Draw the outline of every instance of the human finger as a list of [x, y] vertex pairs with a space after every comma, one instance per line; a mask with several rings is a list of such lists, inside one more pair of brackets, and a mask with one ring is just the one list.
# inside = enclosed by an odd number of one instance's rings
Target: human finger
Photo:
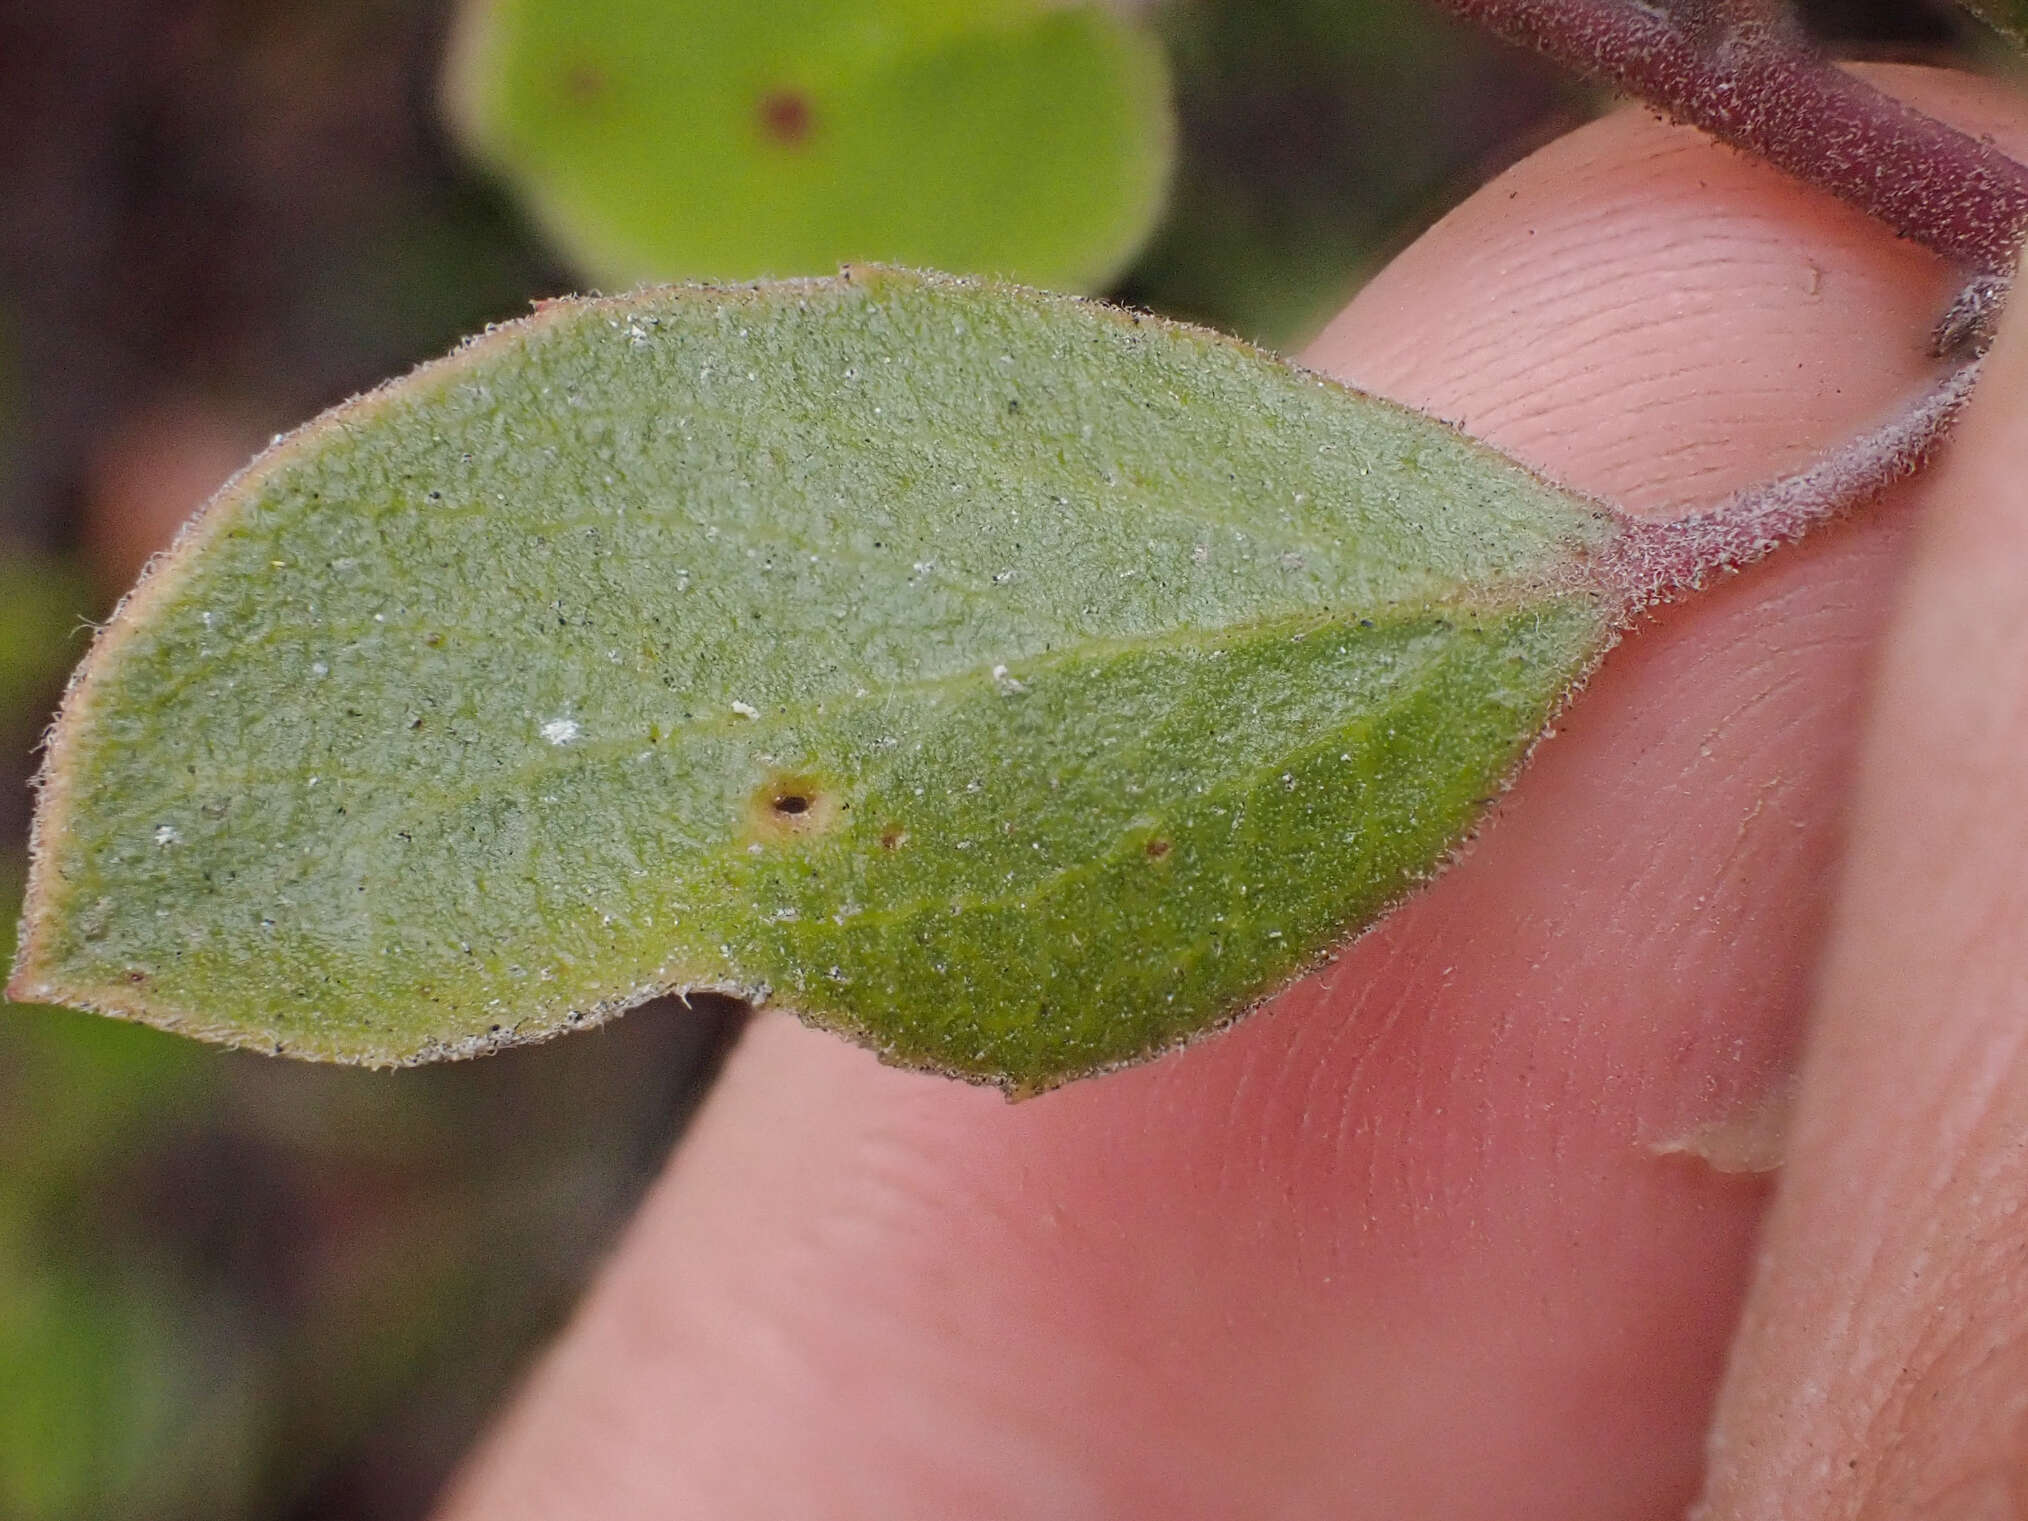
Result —
[[[1867, 657], [1906, 531], [1893, 503], [1658, 617], [1611, 657], [1463, 862], [1339, 958], [1235, 1030], [1168, 1058], [1021, 1104], [903, 1072], [772, 1016], [761, 1019], [577, 1320], [453, 1496], [452, 1516], [1436, 1514], [1503, 1518], [1674, 1515], [1696, 1490], [1705, 1419], [1738, 1300], [1818, 934]], [[1682, 510], [1803, 462], [1918, 383], [1946, 273], [1862, 219], [1686, 131], [1628, 113], [1583, 129], [1491, 184], [1375, 280], [1312, 352], [1318, 365], [1449, 416], [1566, 482], [1649, 510]], [[1995, 130], [2017, 130], [2019, 112], [1973, 82], [1903, 71], [1894, 84]]]

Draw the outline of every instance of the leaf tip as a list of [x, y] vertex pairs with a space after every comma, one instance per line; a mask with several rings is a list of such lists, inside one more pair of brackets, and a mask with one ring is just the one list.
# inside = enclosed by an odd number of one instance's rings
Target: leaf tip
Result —
[[4, 988], [0, 988], [0, 996], [13, 1003], [45, 1004], [62, 1001], [63, 994], [51, 982], [43, 953], [45, 937], [42, 917], [37, 911], [37, 894], [31, 882], [19, 923], [12, 962]]

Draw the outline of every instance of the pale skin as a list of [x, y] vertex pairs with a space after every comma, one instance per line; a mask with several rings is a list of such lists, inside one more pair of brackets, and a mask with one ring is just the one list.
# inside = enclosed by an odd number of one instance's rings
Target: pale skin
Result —
[[[446, 1498], [445, 1517], [1430, 1517], [1560, 1521], [1680, 1516], [1703, 1493], [1711, 1518], [2015, 1517], [2028, 1505], [2028, 1111], [2028, 327], [2003, 333], [1981, 393], [1943, 465], [1843, 524], [1652, 618], [1607, 660], [1459, 866], [1267, 1011], [1178, 1055], [1026, 1102], [899, 1071], [776, 1014], [761, 1018], [578, 1314]], [[1652, 515], [1688, 509], [1802, 464], [1933, 374], [1923, 348], [1951, 278], [1929, 255], [1695, 134], [1626, 112], [1555, 143], [1482, 191], [1376, 278], [1306, 356], [1314, 366], [1449, 417], [1558, 479]], [[1975, 81], [1895, 70], [1890, 86], [2018, 154], [2028, 151], [2028, 101]], [[1785, 1167], [1768, 1173], [1792, 1095]]]

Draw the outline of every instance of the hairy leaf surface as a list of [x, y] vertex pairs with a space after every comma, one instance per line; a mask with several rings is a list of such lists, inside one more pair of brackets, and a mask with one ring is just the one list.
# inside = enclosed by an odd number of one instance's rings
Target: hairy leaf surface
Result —
[[1009, 276], [1043, 286], [1088, 290], [1107, 284], [1139, 246], [1160, 210], [1173, 141], [1165, 62], [1155, 38], [1102, 3], [1046, 0], [774, 0], [755, 6], [712, 0], [465, 0], [446, 88], [450, 114], [467, 146], [505, 177], [564, 251], [593, 278], [620, 287], [645, 279], [743, 279], [832, 268], [846, 260], [879, 260]]
[[1610, 638], [1619, 608], [1589, 589], [1580, 564], [1612, 541], [1617, 520], [1437, 424], [1197, 330], [1067, 299], [882, 270], [832, 280], [554, 304], [306, 427], [232, 482], [118, 615], [70, 692], [45, 779], [20, 997], [76, 1003], [303, 1056], [394, 1063], [536, 1037], [670, 988], [714, 987], [789, 1006], [904, 1061], [1029, 1090], [1144, 1054], [1223, 1021], [1332, 947], [1440, 865]]

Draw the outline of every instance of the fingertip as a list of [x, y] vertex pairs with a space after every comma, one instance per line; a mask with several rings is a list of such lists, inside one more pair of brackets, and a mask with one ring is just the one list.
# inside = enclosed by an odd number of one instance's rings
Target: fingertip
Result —
[[1717, 1420], [1708, 1503], [1712, 1514], [1745, 1519], [1815, 1513], [1859, 1517], [2016, 1515], [2028, 1501], [2028, 1311], [2028, 1269], [2017, 1212], [2028, 1187], [2028, 969], [2028, 791], [2020, 759], [2028, 750], [2028, 614], [2020, 597], [2028, 576], [2028, 321], [2005, 322], [1963, 425], [1923, 492], [1929, 506], [1887, 639], [1860, 768], [1847, 858], [1802, 1079], [1792, 1152]]

